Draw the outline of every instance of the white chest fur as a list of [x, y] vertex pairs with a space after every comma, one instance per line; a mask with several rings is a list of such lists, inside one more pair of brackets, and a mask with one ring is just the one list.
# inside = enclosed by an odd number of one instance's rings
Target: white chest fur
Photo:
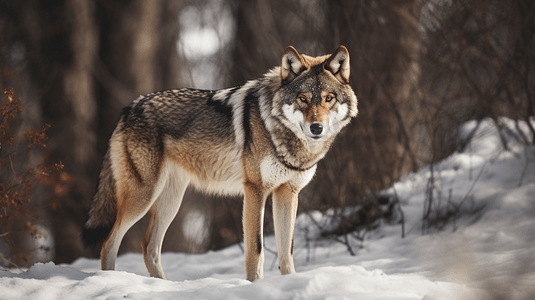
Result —
[[309, 169], [305, 171], [297, 171], [289, 169], [278, 161], [275, 157], [269, 156], [265, 156], [262, 160], [260, 164], [260, 168], [262, 180], [264, 184], [270, 185], [274, 187], [280, 186], [281, 184], [288, 183], [295, 187], [301, 188], [308, 184], [314, 176], [316, 169], [316, 165]]

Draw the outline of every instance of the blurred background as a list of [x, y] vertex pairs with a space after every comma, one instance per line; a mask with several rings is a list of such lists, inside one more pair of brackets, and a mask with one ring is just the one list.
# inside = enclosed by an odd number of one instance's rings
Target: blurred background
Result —
[[[360, 0], [247, 0], [116, 0], [76, 0], [22, 1], [0, 0], [0, 97], [2, 120], [0, 128], [0, 258], [5, 266], [25, 266], [37, 261], [68, 263], [81, 256], [98, 257], [99, 249], [83, 249], [80, 236], [95, 189], [101, 161], [121, 109], [140, 95], [162, 89], [184, 87], [215, 89], [241, 85], [280, 64], [282, 52], [289, 45], [308, 55], [330, 54], [341, 44], [348, 48], [351, 58], [351, 84], [359, 100], [359, 115], [339, 136], [325, 159], [320, 162], [315, 179], [301, 192], [299, 211], [341, 211], [346, 207], [356, 207], [355, 215], [340, 214], [340, 228], [331, 234], [342, 234], [360, 227], [370, 228], [377, 218], [391, 218], [399, 206], [394, 199], [384, 199], [378, 193], [403, 175], [437, 161], [464, 147], [471, 138], [458, 139], [458, 127], [466, 121], [490, 118], [500, 127], [499, 117], [505, 116], [517, 121], [526, 121], [535, 114], [535, 3], [531, 0]], [[242, 240], [240, 198], [215, 198], [188, 190], [180, 212], [166, 235], [162, 250], [196, 253], [224, 247]], [[120, 252], [141, 251], [140, 245], [148, 220], [144, 217], [125, 237]], [[268, 201], [265, 232], [272, 232], [271, 207]], [[533, 141], [535, 130], [530, 127], [532, 137], [525, 137], [525, 141]], [[393, 222], [401, 222], [399, 215]]]

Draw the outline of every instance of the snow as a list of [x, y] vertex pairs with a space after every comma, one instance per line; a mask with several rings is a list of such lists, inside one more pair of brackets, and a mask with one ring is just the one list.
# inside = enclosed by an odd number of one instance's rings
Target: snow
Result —
[[[401, 238], [401, 225], [384, 223], [377, 229], [368, 233], [364, 242], [351, 237], [348, 242], [357, 255], [350, 256], [346, 245], [327, 239], [318, 240], [315, 223], [326, 223], [329, 215], [316, 212], [297, 216], [294, 257], [297, 273], [281, 276], [277, 270], [276, 245], [273, 235], [265, 238], [265, 278], [252, 283], [245, 280], [244, 259], [239, 245], [202, 254], [163, 253], [162, 261], [168, 280], [149, 278], [141, 254], [124, 254], [117, 259], [116, 271], [100, 271], [100, 260], [81, 258], [69, 265], [56, 265], [52, 262], [36, 264], [26, 270], [15, 269], [0, 271], [0, 299], [265, 299], [535, 299], [535, 268], [534, 262], [535, 230], [535, 146], [523, 146], [513, 120], [501, 119], [499, 132], [491, 121], [485, 120], [478, 125], [474, 122], [466, 123], [459, 136], [467, 136], [471, 130], [477, 129], [473, 140], [466, 148], [435, 165], [407, 175], [383, 193], [387, 195], [397, 196], [402, 205], [405, 219], [405, 237]], [[424, 204], [430, 188], [429, 177], [434, 177], [433, 192], [434, 207], [459, 207], [458, 215], [439, 230], [430, 228], [422, 235], [422, 217]], [[529, 137], [529, 132], [523, 123], [518, 127]], [[508, 141], [506, 150], [502, 141]]]

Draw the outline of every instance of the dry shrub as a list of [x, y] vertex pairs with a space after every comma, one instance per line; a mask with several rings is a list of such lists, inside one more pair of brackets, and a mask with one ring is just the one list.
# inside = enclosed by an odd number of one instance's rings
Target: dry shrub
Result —
[[[60, 160], [56, 163], [49, 163], [47, 157], [43, 152], [48, 138], [46, 132], [49, 126], [45, 125], [39, 130], [32, 128], [25, 129], [18, 118], [24, 110], [19, 105], [22, 99], [16, 97], [13, 89], [6, 89], [1, 100], [0, 113], [2, 118], [0, 124], [0, 226], [1, 230], [0, 236], [2, 240], [0, 257], [6, 266], [27, 266], [35, 262], [34, 255], [35, 249], [28, 249], [28, 238], [34, 239], [49, 238], [43, 224], [43, 213], [45, 209], [56, 209], [59, 205], [58, 198], [66, 194], [73, 182], [73, 178], [63, 170], [64, 166]], [[53, 249], [40, 249], [47, 251], [53, 251]]]

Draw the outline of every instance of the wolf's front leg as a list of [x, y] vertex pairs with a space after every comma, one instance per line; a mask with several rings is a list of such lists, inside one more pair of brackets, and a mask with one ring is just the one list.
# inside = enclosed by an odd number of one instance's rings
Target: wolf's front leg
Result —
[[262, 189], [262, 188], [253, 184], [247, 183], [244, 185], [245, 195], [243, 213], [244, 242], [245, 246], [245, 263], [247, 278], [247, 280], [252, 281], [263, 278], [263, 264], [264, 260], [263, 245], [263, 228], [264, 210], [266, 198]]
[[294, 228], [298, 203], [298, 196], [299, 190], [288, 184], [283, 184], [274, 191], [273, 196], [273, 206], [274, 226], [277, 243], [279, 262], [279, 267], [281, 274], [295, 273], [293, 258], [293, 248]]

